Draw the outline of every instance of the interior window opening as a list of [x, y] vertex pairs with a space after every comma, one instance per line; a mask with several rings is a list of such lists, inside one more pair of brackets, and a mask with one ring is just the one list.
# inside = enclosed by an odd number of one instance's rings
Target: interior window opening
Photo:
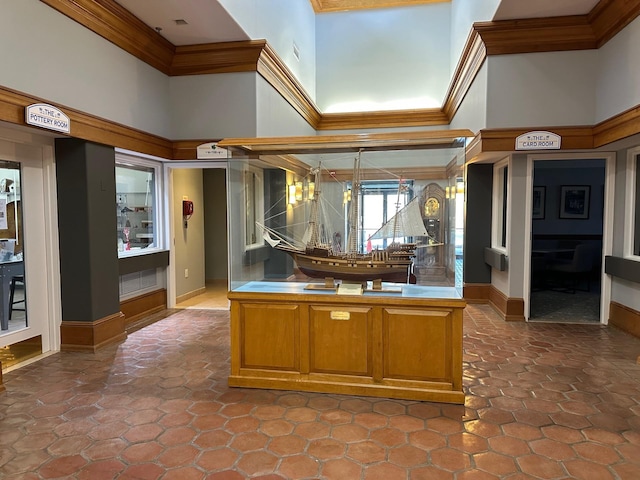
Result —
[[119, 256], [130, 254], [145, 249], [151, 249], [159, 247], [158, 242], [156, 223], [156, 175], [155, 168], [147, 166], [117, 163], [115, 168], [116, 182], [116, 196], [115, 200], [117, 224], [117, 247]]

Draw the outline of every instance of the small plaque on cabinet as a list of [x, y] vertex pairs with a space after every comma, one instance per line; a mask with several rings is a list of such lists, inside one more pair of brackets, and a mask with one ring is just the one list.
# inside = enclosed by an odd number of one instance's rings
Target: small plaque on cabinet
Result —
[[338, 286], [337, 293], [339, 295], [363, 295], [363, 287], [361, 283], [342, 283]]
[[350, 312], [346, 311], [331, 311], [330, 316], [331, 320], [349, 320], [350, 318]]

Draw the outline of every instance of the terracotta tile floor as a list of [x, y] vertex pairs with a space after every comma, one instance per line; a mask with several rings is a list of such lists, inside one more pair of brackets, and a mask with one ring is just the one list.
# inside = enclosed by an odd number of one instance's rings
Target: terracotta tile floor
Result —
[[465, 314], [464, 362], [465, 406], [347, 396], [228, 388], [226, 382], [229, 366], [228, 312], [223, 310], [178, 310], [166, 312], [166, 318], [130, 334], [124, 343], [96, 353], [59, 353], [5, 375], [7, 392], [0, 397], [0, 476], [4, 479], [237, 479], [381, 479], [442, 480], [537, 479], [640, 480], [640, 366], [635, 363], [640, 351], [640, 340], [618, 330], [597, 325], [503, 323], [488, 306], [468, 305]]

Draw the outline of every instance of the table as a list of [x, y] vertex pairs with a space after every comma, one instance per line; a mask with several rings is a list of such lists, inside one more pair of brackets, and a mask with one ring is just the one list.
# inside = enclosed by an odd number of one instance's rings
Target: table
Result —
[[561, 254], [565, 254], [574, 253], [576, 249], [571, 249], [567, 248], [563, 249], [555, 248], [557, 249], [534, 249], [532, 250], [532, 254], [537, 255], [542, 255]]
[[0, 306], [1, 312], [0, 322], [1, 330], [8, 330], [9, 308], [10, 285], [12, 277], [20, 275], [24, 275], [24, 266], [23, 261], [19, 260], [20, 261], [14, 261], [0, 262]]

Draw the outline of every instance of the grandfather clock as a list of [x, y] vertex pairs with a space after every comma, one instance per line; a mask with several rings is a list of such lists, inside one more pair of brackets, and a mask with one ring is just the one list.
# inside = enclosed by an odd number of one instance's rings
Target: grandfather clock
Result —
[[415, 269], [419, 280], [434, 282], [446, 282], [445, 248], [444, 244], [445, 236], [445, 191], [441, 186], [435, 183], [430, 183], [424, 187], [420, 196], [421, 213], [424, 224], [429, 236], [425, 242], [419, 246]]

